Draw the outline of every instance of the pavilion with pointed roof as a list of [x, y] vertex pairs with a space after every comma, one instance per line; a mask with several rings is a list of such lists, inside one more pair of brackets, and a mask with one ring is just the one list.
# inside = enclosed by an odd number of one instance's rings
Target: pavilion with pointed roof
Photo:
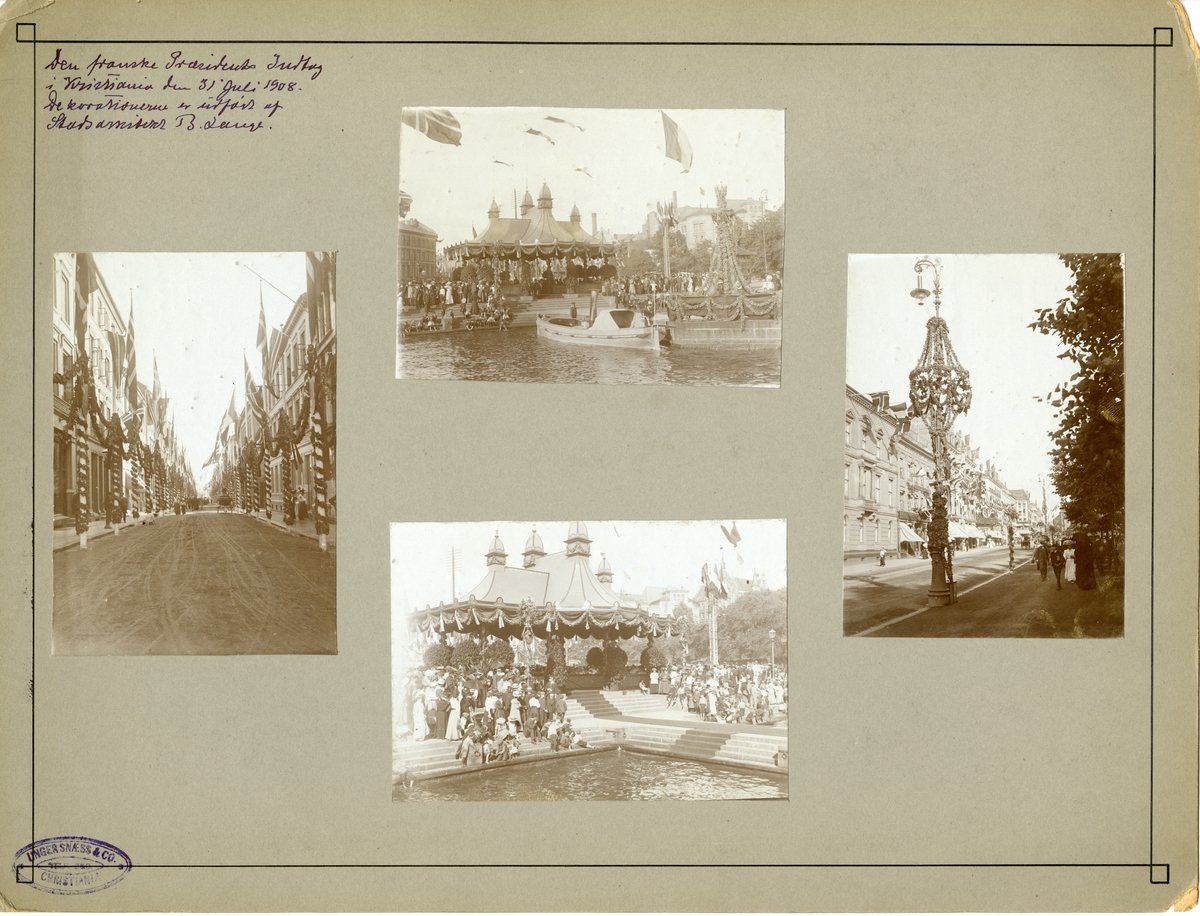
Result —
[[412, 613], [411, 628], [437, 639], [438, 634], [455, 632], [504, 637], [555, 639], [590, 637], [602, 640], [670, 636], [673, 617], [652, 616], [647, 606], [620, 596], [611, 588], [612, 568], [605, 557], [596, 572], [590, 567], [591, 543], [585, 523], [571, 522], [563, 550], [547, 554], [536, 528], [526, 542], [521, 566], [507, 565], [507, 555], [498, 531], [486, 550], [486, 575], [465, 597]]
[[489, 222], [485, 231], [477, 237], [446, 248], [446, 255], [451, 258], [469, 260], [492, 259], [515, 260], [581, 259], [592, 260], [612, 257], [615, 253], [615, 244], [603, 242], [586, 231], [581, 224], [581, 215], [577, 206], [573, 208], [568, 221], [562, 222], [555, 218], [552, 211], [553, 201], [549, 186], [544, 183], [535, 205], [527, 189], [520, 210], [520, 217], [501, 218], [499, 205], [493, 200], [487, 214]]

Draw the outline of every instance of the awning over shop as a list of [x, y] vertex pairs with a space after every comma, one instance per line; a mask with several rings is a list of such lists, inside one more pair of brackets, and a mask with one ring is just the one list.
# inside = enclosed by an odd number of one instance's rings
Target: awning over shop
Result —
[[948, 534], [951, 539], [969, 539], [977, 536], [968, 532], [965, 526], [953, 521], [948, 521]]
[[908, 542], [921, 543], [926, 539], [920, 537], [912, 528], [903, 522], [900, 522], [900, 542], [904, 543]]

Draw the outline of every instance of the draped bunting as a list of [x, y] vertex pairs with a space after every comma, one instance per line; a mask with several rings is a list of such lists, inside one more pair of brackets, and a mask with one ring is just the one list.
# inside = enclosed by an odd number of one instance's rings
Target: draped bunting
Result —
[[685, 297], [675, 294], [668, 296], [665, 303], [669, 316], [676, 321], [699, 315], [706, 321], [721, 320], [743, 320], [747, 318], [762, 318], [779, 320], [780, 316], [780, 300], [778, 292], [763, 296], [740, 294], [733, 296], [719, 296]]
[[593, 259], [614, 256], [615, 245], [607, 243], [563, 242], [532, 243], [510, 242], [485, 242], [472, 240], [460, 243], [447, 249], [447, 257], [473, 260], [497, 258], [508, 260], [527, 260], [555, 258], [582, 258]]
[[536, 633], [550, 635], [551, 631], [561, 637], [592, 636], [598, 638], [621, 638], [670, 636], [673, 618], [652, 616], [642, 609], [614, 608], [557, 609], [553, 605], [535, 606], [483, 604], [469, 600], [413, 612], [410, 625], [415, 630], [432, 633], [457, 632], [502, 636], [520, 633], [528, 626]]

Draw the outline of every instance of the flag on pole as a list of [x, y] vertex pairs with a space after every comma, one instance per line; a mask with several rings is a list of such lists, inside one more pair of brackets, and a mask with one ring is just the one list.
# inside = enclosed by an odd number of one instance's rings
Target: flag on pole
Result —
[[268, 342], [267, 327], [265, 315], [265, 310], [263, 302], [262, 284], [260, 280], [260, 314], [258, 323], [256, 343], [257, 348], [260, 352], [262, 364], [262, 376], [265, 382], [268, 377]]
[[74, 312], [77, 353], [81, 355], [86, 354], [88, 309], [90, 296], [97, 288], [93, 277], [91, 255], [81, 253], [76, 255], [75, 308]]
[[265, 426], [265, 420], [263, 414], [263, 406], [260, 392], [254, 383], [249, 369], [248, 362], [244, 352], [244, 375], [245, 397], [247, 406], [260, 427]]
[[127, 365], [126, 370], [126, 397], [130, 410], [136, 413], [138, 402], [137, 396], [138, 388], [136, 369], [136, 357], [134, 329], [132, 291], [130, 291], [130, 306], [127, 336], [125, 347]]
[[219, 433], [220, 440], [222, 444], [227, 440], [229, 432], [236, 428], [238, 415], [235, 406], [235, 392], [231, 392], [231, 398], [229, 406], [222, 420], [222, 424]]
[[726, 529], [723, 525], [720, 526], [723, 533], [728, 541], [736, 548], [741, 539], [741, 537], [737, 530], [736, 521], [734, 521], [730, 529]]
[[660, 110], [664, 132], [665, 156], [681, 163], [683, 173], [687, 173], [690, 169], [693, 157], [691, 145], [686, 135], [680, 128], [676, 122]]
[[414, 128], [436, 142], [457, 146], [461, 145], [462, 130], [460, 124], [450, 111], [444, 108], [403, 108], [401, 115], [402, 123]]

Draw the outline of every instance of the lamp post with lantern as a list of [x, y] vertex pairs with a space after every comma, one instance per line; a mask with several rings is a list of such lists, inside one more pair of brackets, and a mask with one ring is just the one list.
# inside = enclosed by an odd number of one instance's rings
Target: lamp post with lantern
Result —
[[[932, 513], [928, 528], [928, 542], [931, 561], [931, 582], [928, 594], [928, 606], [942, 606], [956, 602], [948, 530], [948, 504], [953, 469], [948, 438], [956, 418], [970, 408], [972, 394], [969, 373], [958, 360], [950, 341], [948, 326], [941, 316], [940, 260], [923, 257], [916, 261], [917, 286], [910, 294], [921, 306], [932, 293], [935, 314], [926, 323], [927, 334], [924, 347], [916, 367], [909, 373], [910, 391], [909, 417], [921, 417], [930, 432], [934, 458]], [[932, 274], [932, 289], [926, 289], [923, 282], [925, 270]]]

